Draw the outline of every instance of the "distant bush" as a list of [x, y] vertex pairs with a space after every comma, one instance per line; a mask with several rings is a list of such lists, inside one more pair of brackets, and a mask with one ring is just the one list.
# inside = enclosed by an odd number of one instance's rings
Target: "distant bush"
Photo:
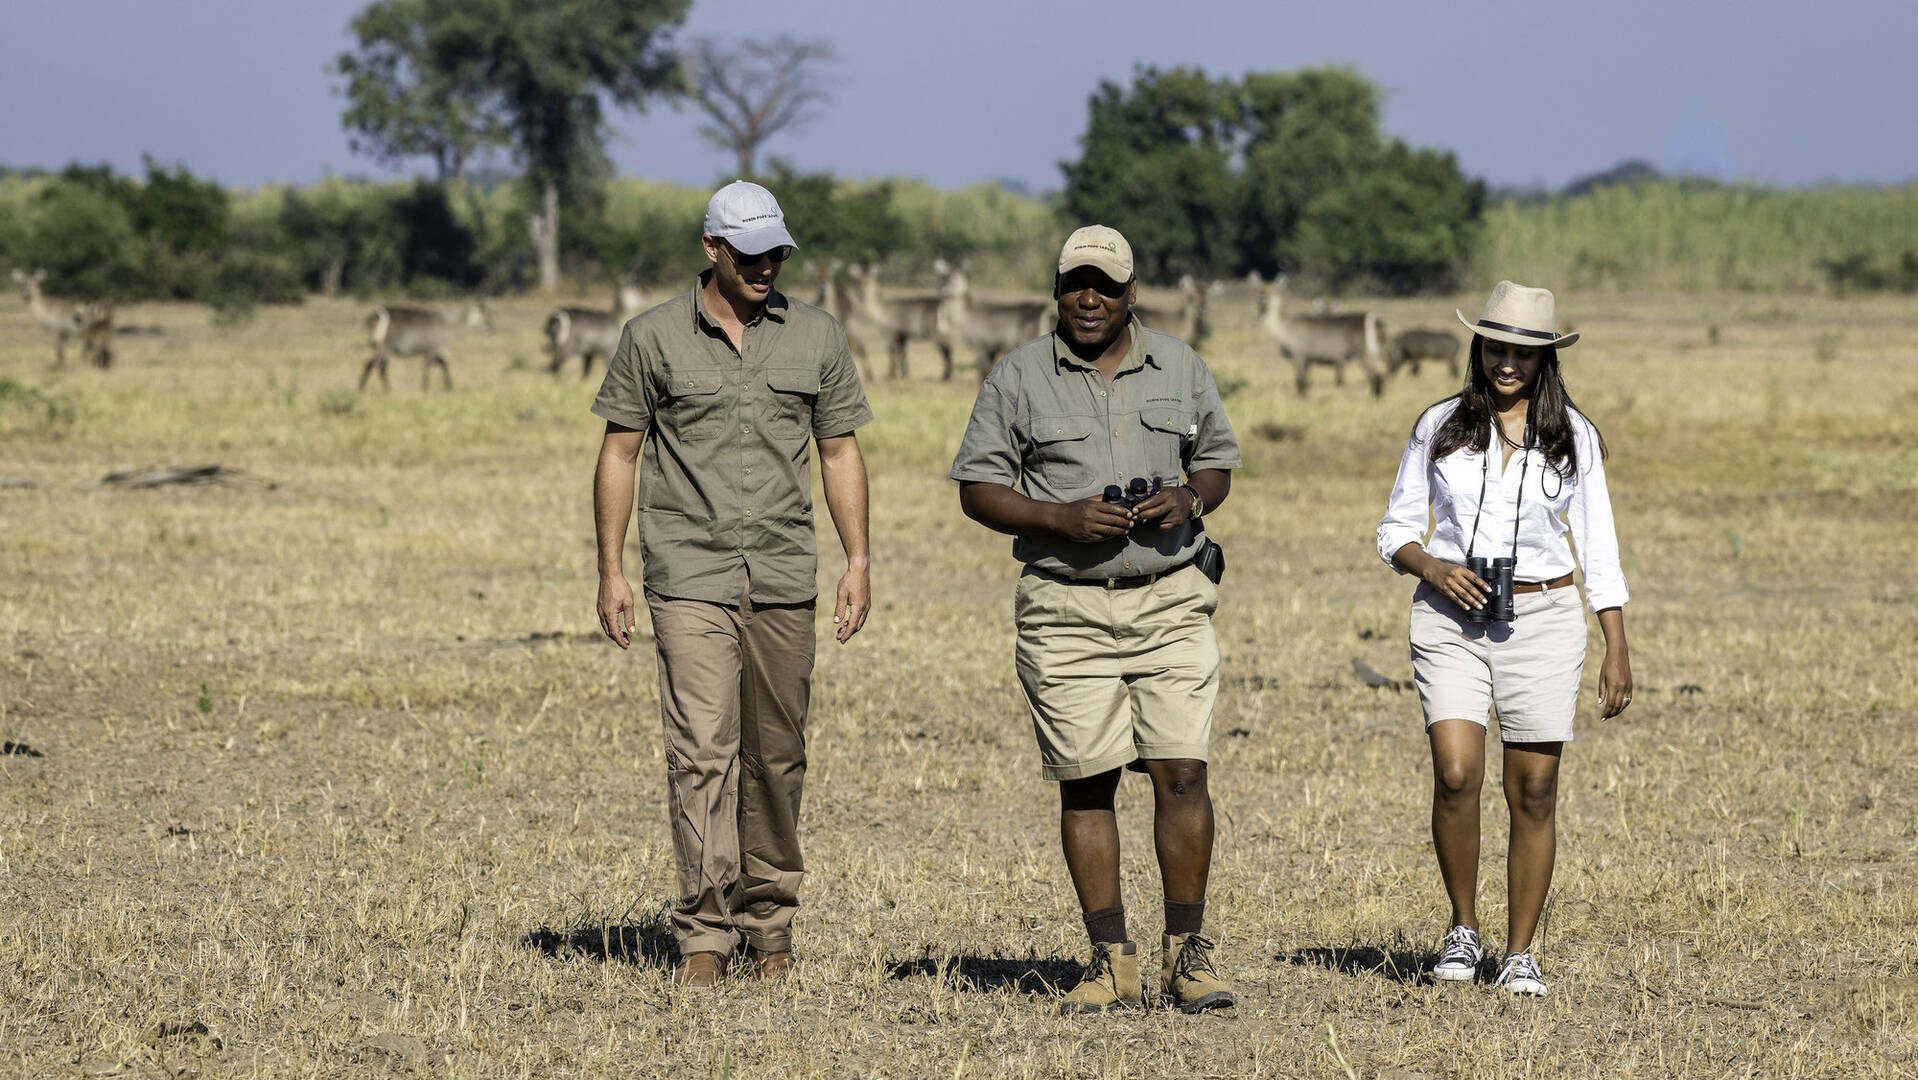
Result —
[[1906, 294], [1918, 292], [1918, 252], [1908, 249], [1898, 255], [1895, 261], [1885, 262], [1864, 253], [1854, 252], [1842, 257], [1818, 260], [1818, 266], [1824, 271], [1833, 294], [1847, 295], [1852, 293], [1894, 291]]
[[1713, 290], [1806, 292], [1899, 289], [1907, 253], [1918, 252], [1918, 185], [1886, 188], [1841, 187], [1786, 189], [1665, 180], [1597, 187], [1581, 198], [1558, 196], [1539, 202], [1508, 201], [1490, 208], [1474, 277], [1483, 285], [1503, 277], [1561, 289], [1661, 290], [1684, 292]]

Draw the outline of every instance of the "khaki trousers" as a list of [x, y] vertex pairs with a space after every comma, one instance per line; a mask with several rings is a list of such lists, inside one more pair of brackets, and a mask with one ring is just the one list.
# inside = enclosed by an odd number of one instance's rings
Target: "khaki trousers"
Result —
[[669, 806], [677, 868], [678, 896], [671, 917], [681, 952], [731, 953], [740, 939], [765, 953], [790, 950], [792, 921], [804, 870], [796, 829], [807, 762], [804, 733], [814, 656], [813, 604], [755, 608], [745, 595], [737, 607], [646, 593], [657, 649]]

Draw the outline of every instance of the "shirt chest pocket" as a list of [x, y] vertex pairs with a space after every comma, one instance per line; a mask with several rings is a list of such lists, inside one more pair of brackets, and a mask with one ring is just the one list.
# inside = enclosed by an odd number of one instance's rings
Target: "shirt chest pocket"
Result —
[[671, 370], [666, 377], [666, 394], [669, 404], [671, 421], [681, 442], [704, 441], [720, 435], [726, 423], [726, 405], [730, 395], [721, 395], [724, 384], [723, 373], [717, 369]]
[[769, 369], [765, 377], [771, 396], [762, 415], [762, 422], [772, 435], [783, 440], [802, 439], [810, 435], [816, 402], [821, 386], [819, 371], [809, 368]]
[[1022, 472], [1037, 474], [1046, 487], [1054, 491], [1081, 487], [1090, 482], [1096, 471], [1091, 456], [1092, 421], [1087, 417], [1033, 417], [1024, 432], [1027, 448], [1026, 459], [1022, 463]]
[[1196, 441], [1195, 421], [1196, 413], [1176, 406], [1148, 405], [1139, 413], [1144, 432], [1144, 445], [1155, 469], [1169, 469], [1183, 462], [1185, 447]]

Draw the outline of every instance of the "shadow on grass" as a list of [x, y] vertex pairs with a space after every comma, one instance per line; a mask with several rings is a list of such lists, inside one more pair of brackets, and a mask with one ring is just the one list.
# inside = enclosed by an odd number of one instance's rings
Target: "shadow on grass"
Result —
[[604, 923], [593, 919], [558, 929], [543, 927], [529, 932], [521, 938], [521, 945], [539, 950], [549, 957], [559, 959], [576, 957], [601, 962], [617, 962], [669, 968], [678, 960], [678, 951], [670, 923], [664, 912], [660, 911], [632, 923]]
[[992, 956], [932, 956], [887, 962], [889, 978], [897, 980], [926, 977], [949, 980], [956, 989], [969, 992], [986, 993], [1004, 989], [1027, 994], [1055, 994], [1076, 985], [1085, 969], [1078, 961], [1056, 958], [1043, 958], [1030, 954], [1023, 958]]
[[1316, 966], [1350, 975], [1375, 975], [1405, 985], [1430, 985], [1433, 981], [1427, 969], [1429, 953], [1402, 941], [1386, 946], [1366, 945], [1308, 948], [1274, 958], [1279, 961], [1299, 966]]

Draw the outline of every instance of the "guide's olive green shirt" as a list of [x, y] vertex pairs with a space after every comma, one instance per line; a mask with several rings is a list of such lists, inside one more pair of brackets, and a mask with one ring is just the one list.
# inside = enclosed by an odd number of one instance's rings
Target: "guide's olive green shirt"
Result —
[[[1100, 495], [1108, 484], [1126, 485], [1132, 477], [1158, 478], [1173, 487], [1198, 470], [1239, 468], [1240, 451], [1207, 366], [1182, 340], [1144, 327], [1135, 316], [1129, 324], [1130, 346], [1110, 386], [1097, 370], [1076, 359], [1056, 332], [1013, 350], [993, 370], [982, 386], [950, 475], [953, 480], [1020, 486], [1034, 500], [1062, 503]], [[1014, 558], [1052, 573], [1078, 578], [1144, 575], [1179, 566], [1194, 557], [1204, 529], [1198, 520], [1165, 532], [1152, 522], [1125, 536], [1089, 545], [1056, 537], [1018, 537], [1013, 543]]]
[[638, 512], [644, 587], [663, 596], [736, 604], [749, 583], [754, 603], [800, 603], [817, 595], [817, 556], [811, 496], [810, 441], [849, 433], [872, 419], [843, 330], [828, 313], [774, 290], [755, 318], [744, 326], [740, 351], [708, 316], [701, 293], [708, 270], [689, 292], [638, 315], [626, 324], [591, 411], [606, 420], [645, 433]]

